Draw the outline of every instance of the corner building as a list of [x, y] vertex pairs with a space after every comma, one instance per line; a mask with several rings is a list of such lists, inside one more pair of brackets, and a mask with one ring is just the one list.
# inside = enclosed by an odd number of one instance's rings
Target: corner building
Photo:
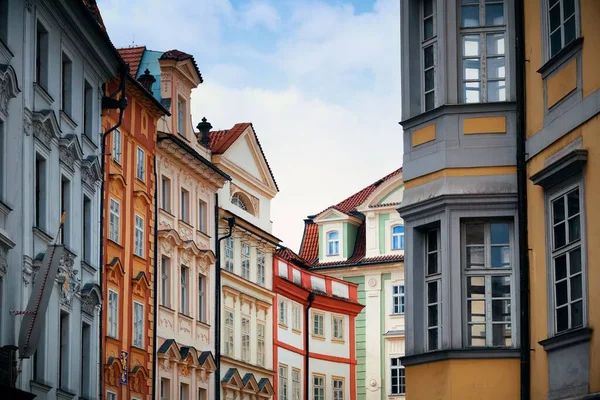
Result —
[[404, 196], [398, 209], [406, 228], [406, 355], [401, 361], [406, 370], [406, 397], [412, 400], [475, 398], [498, 399], [517, 399], [520, 393], [519, 332], [519, 283], [516, 154], [515, 18], [513, 0], [402, 0], [401, 7], [402, 126], [404, 131]]

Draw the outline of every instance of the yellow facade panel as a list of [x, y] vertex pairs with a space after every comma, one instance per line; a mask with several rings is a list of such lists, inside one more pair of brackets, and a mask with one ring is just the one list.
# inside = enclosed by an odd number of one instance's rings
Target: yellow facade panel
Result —
[[506, 116], [499, 116], [497, 117], [485, 117], [469, 118], [465, 118], [463, 122], [463, 131], [465, 135], [480, 134], [499, 134], [506, 133]]
[[435, 140], [436, 134], [436, 124], [432, 124], [427, 126], [414, 131], [413, 130], [412, 137], [412, 146], [415, 147], [422, 144]]
[[577, 61], [574, 59], [559, 71], [546, 79], [547, 91], [547, 105], [549, 109], [570, 93], [577, 88]]

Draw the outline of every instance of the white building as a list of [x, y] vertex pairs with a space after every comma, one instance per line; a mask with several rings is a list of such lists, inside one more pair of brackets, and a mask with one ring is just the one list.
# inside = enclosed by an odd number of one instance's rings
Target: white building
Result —
[[37, 399], [98, 398], [99, 281], [100, 205], [100, 165], [102, 84], [118, 73], [121, 61], [98, 18], [94, 1], [42, 0], [0, 0], [0, 346], [16, 345], [23, 317], [13, 315], [10, 310], [25, 310], [41, 259], [58, 230], [62, 209], [67, 213], [62, 241], [68, 250], [60, 265], [45, 317], [45, 322], [35, 356], [22, 361], [16, 383], [17, 388], [37, 395]]

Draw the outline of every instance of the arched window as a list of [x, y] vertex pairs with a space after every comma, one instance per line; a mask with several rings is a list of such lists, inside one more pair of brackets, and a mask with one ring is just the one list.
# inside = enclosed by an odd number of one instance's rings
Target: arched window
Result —
[[327, 233], [327, 254], [328, 256], [339, 255], [339, 232], [337, 231], [332, 231]]
[[242, 198], [239, 193], [235, 193], [232, 197], [231, 201], [233, 205], [235, 205], [240, 208], [246, 211], [249, 211], [249, 209], [246, 203]]
[[404, 226], [394, 226], [392, 229], [392, 250], [395, 250], [404, 249], [405, 245], [404, 236]]

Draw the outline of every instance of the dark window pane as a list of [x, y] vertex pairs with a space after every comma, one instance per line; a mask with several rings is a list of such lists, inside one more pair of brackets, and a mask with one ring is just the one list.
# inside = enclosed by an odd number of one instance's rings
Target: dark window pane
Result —
[[432, 306], [428, 306], [428, 327], [438, 326], [438, 307], [439, 306], [436, 305]]
[[549, 6], [551, 7], [559, 1], [560, 0], [549, 0]]
[[561, 33], [560, 29], [551, 34], [550, 40], [551, 56], [554, 56], [562, 48], [561, 41]]
[[554, 227], [554, 248], [556, 249], [561, 247], [565, 245], [566, 243], [565, 223], [564, 222]]
[[582, 310], [583, 305], [582, 301], [578, 301], [578, 302], [572, 304], [571, 309], [571, 327], [574, 328], [582, 325], [583, 323], [583, 308]]
[[438, 298], [437, 293], [437, 289], [438, 283], [439, 282], [435, 281], [433, 282], [429, 282], [428, 285], [428, 303], [437, 303]]
[[424, 17], [429, 16], [433, 14], [433, 0], [425, 0], [423, 4], [424, 4]]
[[567, 293], [567, 279], [556, 284], [556, 305], [559, 306], [566, 304], [568, 300]]
[[432, 230], [434, 231], [429, 231], [427, 235], [428, 245], [428, 251], [432, 251], [437, 250], [437, 230]]
[[568, 220], [569, 232], [569, 243], [580, 239], [581, 234], [580, 227], [580, 217], [579, 215], [577, 216], [572, 218]]
[[561, 21], [560, 10], [560, 6], [558, 5], [552, 8], [551, 8], [549, 13], [550, 17], [550, 32], [552, 32], [560, 26]]
[[468, 322], [476, 322], [485, 323], [485, 300], [477, 300], [475, 301], [468, 301], [467, 308]]
[[472, 5], [464, 6], [464, 4], [461, 8], [461, 15], [462, 27], [474, 27], [479, 26], [479, 5]]
[[511, 300], [492, 300], [492, 322], [511, 322]]
[[563, 27], [564, 31], [564, 44], [565, 46], [575, 39], [576, 38], [576, 34], [575, 17], [571, 17], [570, 19], [565, 22]]
[[430, 18], [426, 18], [423, 22], [423, 36], [424, 34], [423, 40], [427, 40], [433, 37], [434, 35], [434, 21], [433, 17], [428, 17]]
[[510, 297], [511, 289], [510, 284], [511, 279], [510, 276], [491, 276], [492, 296], [493, 298]]
[[469, 342], [470, 346], [480, 347], [485, 345], [486, 332], [484, 324], [469, 325], [469, 336], [470, 334]]
[[[394, 386], [394, 387], [398, 385], [398, 377], [396, 376], [392, 376], [392, 386]], [[395, 373], [392, 375], [396, 375]]]
[[429, 91], [433, 89], [435, 84], [434, 82], [435, 78], [434, 73], [434, 69], [430, 69], [426, 71], [425, 72], [425, 91]]
[[484, 245], [484, 224], [466, 224], [466, 244], [469, 245], [475, 244]]
[[481, 68], [480, 63], [480, 59], [478, 58], [476, 59], [464, 59], [463, 64], [463, 76], [465, 80], [480, 80], [480, 72]]
[[430, 92], [425, 95], [425, 111], [427, 111], [431, 110], [435, 108], [435, 97], [434, 92]]
[[492, 246], [491, 251], [491, 268], [503, 268], [510, 267], [510, 246]]
[[579, 190], [577, 189], [572, 191], [567, 194], [568, 212], [569, 217], [579, 213], [580, 211], [579, 204], [580, 206], [579, 197]]
[[571, 277], [570, 282], [571, 294], [570, 292], [571, 297], [571, 301], [577, 300], [582, 298], [582, 275], [580, 274], [575, 276]]
[[504, 57], [495, 57], [493, 58], [487, 58], [487, 65], [488, 71], [487, 78], [492, 79], [505, 78], [505, 61]]
[[580, 272], [581, 270], [581, 250], [582, 249], [578, 248], [573, 250], [569, 253], [570, 269], [570, 274], [572, 275]]
[[493, 324], [493, 341], [492, 346], [511, 346], [512, 344], [510, 324]]
[[560, 332], [565, 330], [568, 329], [568, 307], [565, 306], [556, 310], [557, 324], [557, 329], [556, 327], [557, 332]]
[[486, 20], [486, 25], [504, 25], [504, 8], [503, 4], [489, 4], [485, 6]]
[[566, 254], [565, 256], [564, 254], [554, 259], [555, 275], [555, 281], [557, 281], [561, 280], [565, 278], [567, 274], [566, 269]]
[[428, 254], [427, 259], [428, 257], [428, 265], [427, 274], [429, 275], [434, 274], [439, 272], [438, 269], [438, 264], [437, 253], [430, 253], [432, 254]]
[[552, 202], [553, 214], [553, 224], [557, 224], [557, 223], [562, 221], [565, 219], [564, 198], [562, 197]]
[[484, 267], [484, 246], [479, 246], [475, 247], [467, 247], [466, 251], [467, 261], [467, 268], [471, 268]]
[[438, 330], [436, 329], [430, 329], [428, 332], [428, 349], [431, 350], [437, 350], [438, 346]]
[[425, 48], [424, 49], [424, 69], [426, 69], [434, 66], [434, 46], [432, 45]]
[[485, 294], [485, 278], [482, 276], [478, 276], [474, 277], [467, 277], [467, 297], [472, 298], [483, 299]]
[[491, 244], [509, 244], [509, 223], [491, 223]]
[[568, 19], [569, 17], [575, 13], [575, 7], [574, 0], [563, 0], [563, 17], [564, 19]]

